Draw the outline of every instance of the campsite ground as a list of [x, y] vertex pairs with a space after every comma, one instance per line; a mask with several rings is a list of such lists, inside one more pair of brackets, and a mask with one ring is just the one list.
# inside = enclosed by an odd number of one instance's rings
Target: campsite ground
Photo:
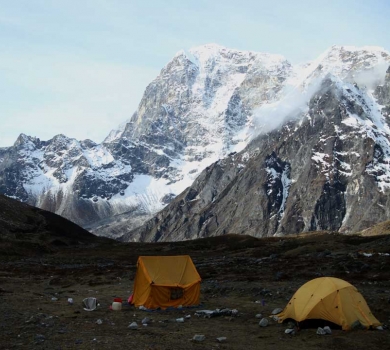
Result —
[[[386, 325], [390, 323], [390, 285], [389, 258], [390, 236], [358, 237], [324, 233], [295, 238], [272, 238], [260, 240], [245, 236], [226, 236], [186, 242], [154, 244], [123, 244], [115, 242], [89, 243], [74, 247], [61, 246], [57, 240], [55, 246], [20, 245], [18, 249], [3, 249], [0, 241], [0, 349], [248, 349], [367, 349], [389, 349], [390, 333]], [[356, 286], [366, 299], [373, 313], [385, 326], [385, 330], [356, 330], [349, 332], [334, 329], [331, 335], [323, 336], [316, 335], [316, 329], [302, 329], [293, 336], [285, 334], [286, 325], [271, 322], [268, 327], [259, 327], [255, 314], [270, 315], [274, 308], [283, 308], [296, 289], [308, 280], [323, 275], [343, 278]], [[203, 279], [202, 286], [201, 307], [170, 311], [146, 312], [127, 305], [119, 313], [108, 309], [114, 297], [126, 299], [131, 293], [138, 255], [174, 255], [190, 253]], [[208, 319], [194, 316], [196, 309], [236, 308], [239, 312], [238, 317], [222, 316]], [[82, 300], [87, 297], [97, 297], [100, 305], [94, 312], [83, 311]], [[195, 334], [203, 334], [206, 338], [201, 344], [190, 341]], [[139, 324], [139, 330], [132, 330], [127, 327], [133, 320]], [[148, 326], [141, 326], [141, 319], [148, 317], [152, 320]], [[174, 320], [187, 315], [192, 315], [181, 324]], [[224, 343], [217, 343], [216, 337], [228, 337]], [[67, 298], [74, 298], [74, 305], [68, 305]]]

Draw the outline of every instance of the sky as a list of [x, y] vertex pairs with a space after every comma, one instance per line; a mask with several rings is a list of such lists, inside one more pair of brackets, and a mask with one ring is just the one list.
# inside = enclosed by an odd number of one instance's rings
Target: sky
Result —
[[136, 110], [146, 87], [178, 51], [209, 43], [215, 43], [234, 49], [281, 54], [294, 64], [313, 60], [332, 45], [381, 46], [390, 52], [390, 0], [271, 0], [198, 0], [194, 1], [180, 0], [0, 0], [0, 147], [10, 147], [21, 133], [47, 140], [60, 133], [79, 140], [88, 139], [101, 143], [112, 129], [129, 119]]

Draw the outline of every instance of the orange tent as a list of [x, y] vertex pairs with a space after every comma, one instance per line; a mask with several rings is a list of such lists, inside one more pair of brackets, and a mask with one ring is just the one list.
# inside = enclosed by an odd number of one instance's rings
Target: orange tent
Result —
[[381, 324], [374, 316], [371, 312], [364, 298], [354, 286], [343, 280], [331, 277], [320, 277], [312, 280], [306, 283], [298, 289], [282, 312], [276, 316], [279, 318], [279, 322], [283, 322], [286, 319], [293, 319], [298, 322], [310, 319], [320, 319], [327, 320], [341, 326], [343, 330], [350, 330], [356, 325], [360, 324], [367, 328], [380, 326]]
[[136, 306], [143, 306], [149, 309], [154, 309], [158, 308], [165, 309], [168, 307], [198, 305], [200, 296], [200, 285], [201, 279], [189, 255], [183, 256], [139, 256], [137, 264], [137, 270], [134, 282], [134, 290], [132, 303]]

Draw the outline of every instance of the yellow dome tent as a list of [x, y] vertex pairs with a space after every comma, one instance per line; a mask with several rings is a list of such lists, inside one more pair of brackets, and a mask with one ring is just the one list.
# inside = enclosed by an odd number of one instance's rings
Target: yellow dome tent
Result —
[[359, 323], [367, 328], [381, 326], [380, 322], [373, 316], [364, 298], [354, 286], [343, 280], [331, 277], [321, 277], [309, 281], [298, 289], [282, 312], [276, 316], [279, 318], [279, 322], [283, 322], [286, 319], [292, 319], [299, 322], [309, 319], [321, 319], [329, 321], [341, 326], [343, 330], [349, 330]]
[[200, 285], [201, 279], [189, 255], [183, 256], [139, 256], [137, 264], [137, 270], [134, 282], [134, 290], [132, 303], [136, 306], [143, 306], [149, 309], [154, 309], [159, 308], [164, 309], [170, 307], [198, 305], [200, 296]]

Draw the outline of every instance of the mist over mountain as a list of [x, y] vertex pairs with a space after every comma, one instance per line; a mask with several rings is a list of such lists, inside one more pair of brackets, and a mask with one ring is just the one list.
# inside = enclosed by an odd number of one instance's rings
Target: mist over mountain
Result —
[[127, 122], [109, 134], [102, 144], [97, 144], [89, 140], [78, 141], [59, 134], [48, 141], [21, 134], [12, 147], [0, 148], [0, 193], [64, 216], [97, 234], [129, 240], [178, 240], [229, 233], [243, 233], [259, 236], [280, 235], [312, 230], [332, 230], [348, 232], [365, 228], [389, 217], [390, 158], [389, 116], [390, 110], [390, 55], [385, 49], [374, 47], [332, 47], [313, 62], [295, 66], [279, 55], [234, 50], [211, 44], [177, 53], [148, 86], [137, 110]]

